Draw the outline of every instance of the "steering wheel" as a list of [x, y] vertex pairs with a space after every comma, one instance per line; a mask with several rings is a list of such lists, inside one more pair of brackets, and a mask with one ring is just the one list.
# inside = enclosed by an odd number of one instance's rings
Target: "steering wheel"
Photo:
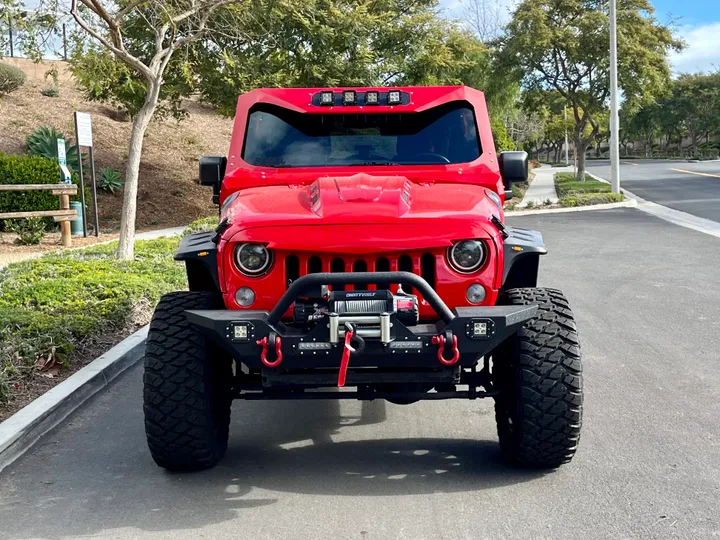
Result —
[[425, 152], [421, 153], [413, 155], [413, 161], [420, 157], [425, 156], [433, 158], [437, 160], [436, 163], [442, 163], [449, 164], [451, 163], [449, 159], [441, 154], [429, 152]]

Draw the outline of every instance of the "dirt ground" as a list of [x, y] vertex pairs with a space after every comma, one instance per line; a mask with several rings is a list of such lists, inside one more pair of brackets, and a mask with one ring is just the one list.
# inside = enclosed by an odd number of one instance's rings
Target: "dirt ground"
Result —
[[[185, 104], [189, 116], [179, 123], [171, 119], [157, 120], [152, 123], [145, 138], [139, 185], [137, 221], [138, 230], [183, 225], [213, 212], [210, 191], [197, 184], [199, 157], [203, 155], [226, 155], [232, 128], [232, 119], [221, 117], [210, 107], [189, 99]], [[28, 73], [28, 80], [21, 89], [0, 99], [0, 151], [8, 153], [26, 153], [25, 139], [37, 128], [44, 125], [53, 126], [74, 141], [73, 112], [78, 111], [92, 114], [96, 172], [99, 176], [102, 167], [112, 167], [124, 174], [131, 124], [130, 120], [108, 105], [86, 101], [74, 82], [65, 62], [51, 62], [38, 66], [26, 60], [14, 59], [13, 63]], [[118, 229], [123, 193], [112, 194], [100, 192], [98, 199], [101, 232], [110, 233]], [[45, 97], [40, 92], [53, 81], [44, 79], [44, 73], [54, 65], [59, 73], [59, 97]]]

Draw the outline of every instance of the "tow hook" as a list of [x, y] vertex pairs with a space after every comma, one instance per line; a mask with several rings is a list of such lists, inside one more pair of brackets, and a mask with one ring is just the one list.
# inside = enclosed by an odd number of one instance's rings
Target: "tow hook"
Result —
[[[280, 365], [283, 359], [282, 348], [282, 338], [273, 332], [270, 333], [270, 341], [267, 336], [264, 337], [260, 340], [256, 341], [257, 344], [262, 346], [261, 360], [264, 365], [270, 368], [274, 368]], [[276, 358], [273, 362], [268, 359], [269, 343], [273, 343], [273, 347]]]
[[[447, 366], [451, 366], [457, 363], [460, 357], [460, 353], [458, 347], [457, 336], [448, 331], [448, 336], [442, 335], [433, 336], [431, 341], [438, 346], [437, 356], [440, 363]], [[452, 343], [452, 358], [446, 359], [444, 355], [446, 343], [448, 344]]]

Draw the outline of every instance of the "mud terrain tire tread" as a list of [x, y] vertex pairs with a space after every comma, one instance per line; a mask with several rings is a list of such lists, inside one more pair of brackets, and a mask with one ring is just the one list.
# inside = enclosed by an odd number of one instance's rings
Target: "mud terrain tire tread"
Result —
[[232, 376], [231, 360], [219, 351], [189, 324], [183, 312], [192, 309], [222, 309], [222, 301], [215, 292], [176, 292], [162, 296], [150, 324], [146, 347], [143, 397], [146, 435], [152, 457], [159, 466], [175, 471], [201, 470], [214, 466], [223, 456], [227, 448], [231, 403], [230, 383]]
[[560, 290], [539, 288], [521, 288], [507, 291], [499, 303], [507, 305], [538, 305], [538, 313], [509, 339], [497, 358], [493, 359], [497, 385], [500, 392], [495, 405], [498, 433], [503, 454], [508, 461], [518, 465], [539, 468], [554, 468], [571, 460], [576, 451], [580, 436], [583, 401], [581, 355], [576, 326], [568, 301]]

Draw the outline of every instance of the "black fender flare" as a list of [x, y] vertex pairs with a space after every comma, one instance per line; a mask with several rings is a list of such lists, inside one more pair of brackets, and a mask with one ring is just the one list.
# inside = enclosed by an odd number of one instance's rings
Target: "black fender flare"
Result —
[[185, 262], [187, 271], [189, 290], [194, 291], [221, 291], [218, 272], [217, 245], [214, 241], [215, 231], [195, 233], [184, 237], [181, 241], [177, 251], [174, 255], [175, 260]]
[[502, 289], [521, 287], [533, 287], [537, 285], [537, 280], [539, 256], [547, 254], [547, 250], [541, 233], [537, 231], [515, 227], [505, 227], [508, 235], [503, 244], [504, 254], [503, 282]]

